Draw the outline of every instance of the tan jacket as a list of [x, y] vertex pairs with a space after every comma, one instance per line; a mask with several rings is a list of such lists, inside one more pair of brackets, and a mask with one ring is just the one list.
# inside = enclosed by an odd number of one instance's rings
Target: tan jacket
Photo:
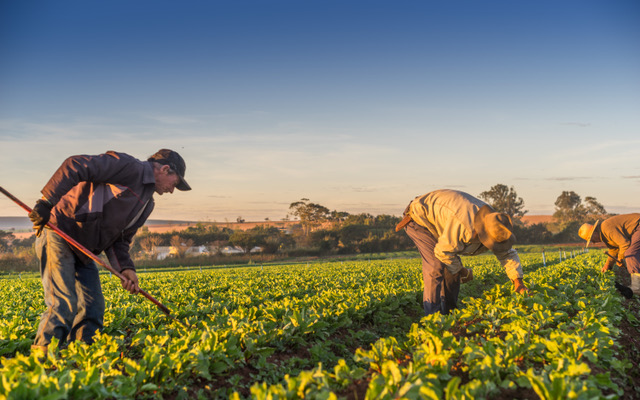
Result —
[[600, 227], [600, 236], [601, 240], [609, 249], [609, 254], [614, 258], [621, 262], [624, 258], [624, 255], [630, 245], [630, 240], [633, 233], [640, 223], [640, 214], [636, 213], [631, 214], [624, 214], [611, 217], [603, 221]]
[[[416, 198], [409, 204], [408, 213], [416, 223], [428, 229], [437, 240], [434, 250], [436, 258], [443, 262], [452, 274], [457, 274], [463, 267], [460, 255], [476, 255], [489, 251], [479, 240], [474, 230], [474, 218], [476, 213], [486, 203], [466, 193], [458, 191], [445, 189], [446, 190], [437, 190]], [[524, 277], [519, 257], [515, 249], [511, 248], [507, 252], [495, 254], [511, 280]]]

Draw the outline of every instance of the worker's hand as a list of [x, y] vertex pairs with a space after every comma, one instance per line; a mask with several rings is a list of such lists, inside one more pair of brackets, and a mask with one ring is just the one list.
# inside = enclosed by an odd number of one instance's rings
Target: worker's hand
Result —
[[514, 286], [514, 290], [519, 294], [523, 294], [527, 292], [529, 292], [529, 290], [524, 284], [522, 278], [518, 278], [514, 280], [513, 279]]
[[43, 199], [39, 199], [36, 203], [32, 210], [28, 215], [33, 224], [33, 227], [36, 231], [36, 236], [39, 236], [46, 225], [50, 218], [52, 206], [49, 202]]
[[611, 269], [613, 265], [615, 261], [616, 263], [616, 259], [610, 256], [609, 256], [606, 261], [602, 268], [601, 267], [601, 272], [605, 272], [611, 270]]
[[462, 267], [464, 268], [459, 272], [460, 276], [460, 282], [462, 283], [466, 283], [472, 280], [473, 280], [473, 273], [471, 269], [470, 268], [466, 268]]
[[137, 293], [140, 291], [137, 274], [133, 269], [126, 269], [121, 272], [121, 274], [126, 279], [122, 279], [121, 282], [123, 288], [133, 294]]

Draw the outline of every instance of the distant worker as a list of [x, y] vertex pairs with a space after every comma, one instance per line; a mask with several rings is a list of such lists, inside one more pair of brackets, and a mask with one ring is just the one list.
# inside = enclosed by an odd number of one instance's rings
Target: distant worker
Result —
[[132, 293], [139, 292], [138, 280], [129, 250], [133, 238], [136, 232], [145, 222], [154, 208], [153, 194], [173, 193], [175, 188], [183, 191], [192, 190], [184, 178], [186, 166], [181, 156], [172, 150], [162, 149], [143, 162], [127, 154], [110, 151], [100, 155], [78, 155], [67, 158], [42, 190], [43, 198], [38, 200], [29, 216], [36, 231], [36, 252], [39, 259], [46, 309], [42, 315], [32, 349], [45, 350], [55, 336], [61, 345], [67, 341], [80, 340], [89, 344], [93, 342], [93, 335], [102, 330], [105, 305], [100, 282], [98, 269], [94, 261], [70, 245], [60, 236], [45, 226], [49, 221], [95, 254], [105, 252], [112, 267], [123, 275], [122, 287]]
[[519, 257], [513, 246], [515, 239], [512, 229], [512, 221], [508, 215], [496, 212], [486, 203], [464, 192], [444, 189], [437, 190], [415, 198], [407, 207], [404, 213], [404, 218], [396, 227], [396, 231], [404, 228], [417, 247], [422, 259], [422, 272], [424, 285], [423, 305], [426, 316], [438, 312], [445, 314], [456, 308], [461, 283], [465, 283], [474, 279], [472, 270], [463, 266], [460, 255], [472, 256], [491, 250], [505, 269], [508, 277], [514, 284], [516, 293], [523, 294], [529, 290], [523, 283], [523, 273]]
[[579, 229], [578, 235], [587, 242], [587, 248], [591, 242], [596, 243], [604, 243], [608, 249], [606, 253], [608, 257], [604, 265], [600, 270], [603, 272], [610, 270], [614, 263], [621, 267], [625, 266], [631, 277], [631, 289], [635, 295], [640, 295], [640, 229], [638, 229], [640, 222], [640, 213], [627, 214], [617, 215], [606, 219], [600, 224], [598, 220], [593, 224], [583, 224]]

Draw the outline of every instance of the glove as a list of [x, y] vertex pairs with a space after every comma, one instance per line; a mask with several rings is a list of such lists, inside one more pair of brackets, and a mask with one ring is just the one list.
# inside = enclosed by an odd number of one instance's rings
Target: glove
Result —
[[33, 224], [33, 227], [36, 231], [36, 236], [39, 236], [50, 218], [52, 206], [47, 200], [41, 199], [36, 202], [36, 203], [32, 210], [28, 215]]
[[473, 273], [471, 269], [470, 268], [466, 268], [462, 267], [464, 268], [459, 272], [460, 276], [460, 282], [462, 283], [466, 283], [472, 280], [473, 280]]
[[522, 278], [518, 278], [514, 280], [513, 279], [514, 286], [514, 290], [519, 294], [523, 294], [529, 291], [529, 290], [524, 284]]

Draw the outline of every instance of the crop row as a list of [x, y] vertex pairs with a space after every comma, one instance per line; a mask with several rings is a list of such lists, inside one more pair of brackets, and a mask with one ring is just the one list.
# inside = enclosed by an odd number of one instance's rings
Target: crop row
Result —
[[626, 364], [611, 355], [619, 298], [610, 288], [610, 279], [597, 272], [598, 255], [587, 255], [543, 267], [540, 255], [523, 255], [523, 265], [534, 294], [528, 297], [514, 296], [502, 270], [492, 257], [476, 257], [464, 261], [473, 268], [476, 279], [462, 288], [463, 307], [450, 316], [437, 315], [421, 319], [421, 282], [419, 260], [365, 261], [322, 263], [304, 265], [141, 273], [141, 285], [173, 310], [178, 318], [191, 324], [189, 330], [165, 318], [153, 305], [120, 289], [119, 283], [105, 275], [102, 284], [108, 304], [104, 331], [90, 347], [76, 342], [61, 350], [51, 350], [44, 364], [28, 353], [43, 306], [37, 277], [0, 280], [0, 372], [2, 376], [0, 398], [193, 398], [257, 397], [261, 398], [348, 397], [359, 391], [359, 398], [395, 398], [486, 397], [510, 390], [542, 391], [562, 382], [562, 393], [618, 393], [605, 372], [593, 378], [590, 370], [623, 370]]
[[292, 399], [302, 398], [419, 399], [487, 399], [493, 398], [568, 399], [616, 398], [624, 393], [612, 377], [624, 375], [631, 365], [618, 352], [615, 340], [620, 332], [616, 327], [622, 318], [636, 319], [625, 314], [621, 296], [613, 289], [613, 277], [598, 272], [604, 257], [594, 254], [588, 254], [543, 268], [525, 271], [532, 293], [528, 296], [513, 296], [508, 285], [498, 284], [479, 298], [465, 297], [462, 308], [447, 316], [437, 314], [425, 318], [412, 326], [406, 336], [381, 338], [368, 350], [358, 349], [355, 358], [362, 366], [354, 369], [341, 362], [333, 369], [318, 367], [274, 385], [256, 385], [251, 389], [255, 399], [281, 398]]
[[319, 362], [336, 363], [339, 358], [352, 356], [355, 349], [412, 322], [403, 309], [418, 315], [420, 311], [416, 298], [420, 280], [417, 268], [406, 268], [407, 260], [399, 261], [353, 262], [272, 267], [263, 267], [141, 274], [141, 284], [171, 309], [178, 318], [191, 325], [188, 330], [168, 319], [151, 304], [139, 296], [133, 296], [119, 288], [119, 283], [105, 275], [102, 283], [108, 305], [105, 317], [106, 330], [91, 347], [75, 343], [58, 352], [53, 350], [44, 365], [28, 355], [40, 314], [43, 310], [40, 285], [36, 277], [0, 281], [0, 307], [3, 311], [0, 321], [0, 344], [4, 358], [0, 360], [3, 379], [0, 396], [30, 397], [105, 398], [153, 397], [171, 393], [189, 398], [200, 389], [209, 397], [226, 397], [233, 389], [247, 389], [256, 381], [278, 382], [287, 373], [296, 373], [315, 366]]

